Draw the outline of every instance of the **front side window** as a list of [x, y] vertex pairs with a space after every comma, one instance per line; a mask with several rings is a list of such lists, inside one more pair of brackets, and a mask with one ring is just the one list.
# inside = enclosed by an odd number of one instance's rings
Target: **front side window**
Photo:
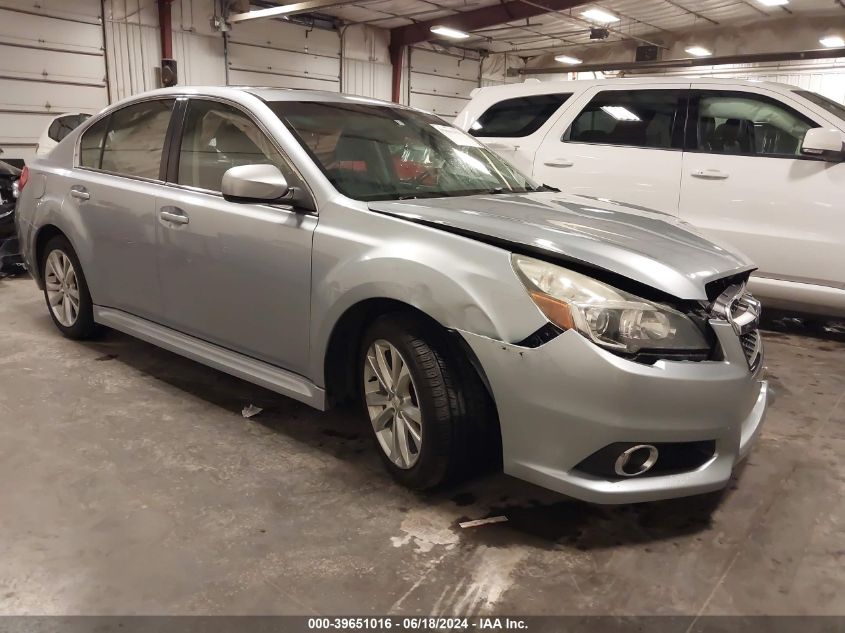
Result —
[[816, 105], [824, 109], [831, 114], [845, 122], [845, 105], [817, 93], [811, 91], [801, 90], [794, 90], [796, 94], [806, 99]]
[[305, 102], [279, 101], [268, 104], [297, 138], [318, 166], [341, 193], [352, 198], [364, 201], [471, 195], [486, 193], [523, 192], [537, 189], [531, 181], [472, 137], [435, 116], [398, 107], [340, 102]]
[[691, 129], [692, 136], [690, 142], [691, 149], [709, 153], [777, 157], [800, 157], [801, 143], [808, 129], [818, 126], [805, 116], [788, 106], [767, 96], [743, 92], [717, 91], [701, 91], [696, 93], [697, 109], [696, 123]]
[[277, 166], [289, 181], [292, 177], [291, 171], [280, 154], [266, 136], [248, 116], [236, 108], [215, 101], [192, 99], [189, 103], [183, 127], [183, 133], [179, 156], [178, 183], [216, 192], [220, 192], [223, 175], [230, 168], [243, 165], [270, 164]]
[[533, 95], [503, 100], [491, 106], [472, 124], [469, 133], [477, 137], [522, 137], [530, 135], [539, 129], [569, 98], [572, 94], [548, 94], [544, 95]]
[[683, 133], [686, 116], [687, 90], [628, 90], [622, 91], [604, 91], [597, 94], [577, 117], [564, 135], [563, 141], [663, 149], [683, 149]]
[[[102, 147], [100, 169], [116, 174], [151, 179], [159, 179], [162, 155], [174, 99], [146, 101], [127, 106], [112, 113], [108, 118], [109, 123]], [[86, 137], [99, 123], [85, 133]], [[83, 157], [85, 153], [85, 143], [83, 138]]]

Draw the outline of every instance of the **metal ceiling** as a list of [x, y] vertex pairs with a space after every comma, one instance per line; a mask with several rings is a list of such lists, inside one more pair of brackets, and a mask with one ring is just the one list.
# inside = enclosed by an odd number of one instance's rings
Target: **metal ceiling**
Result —
[[[597, 44], [630, 40], [646, 43], [667, 35], [678, 35], [703, 26], [730, 26], [753, 20], [788, 17], [798, 18], [816, 15], [845, 15], [845, 0], [793, 0], [785, 6], [765, 6], [758, 0], [599, 0], [574, 9], [547, 13], [538, 16], [471, 31], [472, 38], [460, 42], [461, 46], [485, 49], [494, 52], [512, 52], [525, 56], [532, 56], [570, 45]], [[358, 2], [338, 4], [320, 11], [351, 23], [364, 23], [387, 29], [395, 28], [442, 18], [447, 25], [449, 16], [499, 4], [501, 0], [363, 0]], [[581, 13], [590, 8], [599, 8], [614, 14], [621, 20], [609, 25], [611, 32], [606, 40], [590, 40], [590, 26], [600, 26], [583, 18]], [[545, 0], [519, 0], [528, 5], [543, 7]]]

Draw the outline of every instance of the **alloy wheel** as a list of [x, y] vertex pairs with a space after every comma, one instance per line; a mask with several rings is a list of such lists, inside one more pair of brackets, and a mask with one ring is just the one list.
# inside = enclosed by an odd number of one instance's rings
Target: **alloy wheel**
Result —
[[407, 363], [395, 346], [382, 338], [373, 342], [367, 351], [364, 369], [364, 393], [367, 408], [378, 442], [386, 455], [398, 468], [411, 469], [419, 458], [422, 442], [422, 417], [417, 398], [417, 392]]
[[54, 250], [48, 255], [45, 266], [45, 283], [48, 300], [52, 313], [59, 323], [66, 327], [72, 327], [76, 322], [79, 315], [80, 305], [80, 294], [77, 276], [70, 258], [62, 250]]

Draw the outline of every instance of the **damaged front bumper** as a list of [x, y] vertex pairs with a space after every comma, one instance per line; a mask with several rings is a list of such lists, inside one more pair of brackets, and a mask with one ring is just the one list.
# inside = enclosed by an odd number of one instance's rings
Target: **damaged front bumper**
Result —
[[[768, 383], [761, 379], [762, 361], [751, 372], [739, 340], [728, 322], [711, 321], [726, 360], [693, 362], [661, 360], [652, 365], [640, 364], [605, 351], [571, 330], [536, 348], [521, 347], [466, 332], [460, 332], [479, 360], [496, 401], [501, 427], [504, 469], [507, 474], [579, 499], [597, 503], [631, 503], [692, 495], [724, 488], [737, 462], [745, 456], [759, 433], [767, 405]], [[711, 454], [691, 469], [667, 474], [645, 474], [634, 477], [605, 476], [582, 468], [586, 459], [611, 445], [657, 444], [671, 446], [689, 443], [710, 446]]]

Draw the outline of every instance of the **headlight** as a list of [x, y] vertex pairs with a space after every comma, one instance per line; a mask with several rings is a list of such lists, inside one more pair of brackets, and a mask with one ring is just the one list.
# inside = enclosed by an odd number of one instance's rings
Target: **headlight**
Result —
[[619, 352], [634, 354], [643, 349], [660, 350], [703, 350], [709, 347], [702, 333], [687, 316], [667, 306], [659, 305], [632, 295], [579, 273], [543, 261], [515, 254], [512, 258], [513, 267], [536, 305], [551, 322], [563, 329], [574, 329], [600, 346]]

